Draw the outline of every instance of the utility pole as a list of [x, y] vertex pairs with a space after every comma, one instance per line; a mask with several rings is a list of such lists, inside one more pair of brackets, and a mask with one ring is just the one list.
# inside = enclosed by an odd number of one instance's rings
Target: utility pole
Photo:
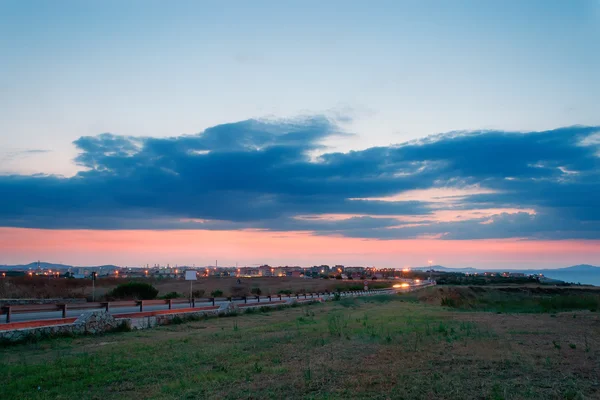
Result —
[[95, 271], [93, 271], [92, 273], [92, 277], [93, 293], [92, 300], [94, 303], [95, 299], [95, 284], [97, 272]]

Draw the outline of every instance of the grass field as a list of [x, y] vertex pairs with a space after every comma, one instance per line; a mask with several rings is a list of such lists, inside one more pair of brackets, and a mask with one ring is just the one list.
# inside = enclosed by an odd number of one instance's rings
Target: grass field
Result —
[[486, 286], [439, 286], [434, 290], [416, 292], [410, 296], [416, 301], [422, 301], [431, 304], [444, 306], [458, 310], [495, 312], [504, 313], [544, 313], [577, 310], [587, 310], [594, 312], [600, 309], [600, 288], [588, 287], [558, 288], [535, 285], [522, 285], [518, 286], [498, 286], [494, 287]]
[[0, 399], [109, 399], [132, 398], [179, 399], [297, 398], [324, 399], [372, 398], [477, 399], [580, 399], [600, 397], [600, 320], [596, 312], [578, 311], [564, 313], [512, 314], [460, 311], [427, 303], [439, 288], [418, 295], [384, 296], [339, 301], [225, 318], [215, 318], [167, 326], [147, 331], [115, 333], [99, 337], [66, 338], [0, 349], [0, 369], [4, 378], [0, 390]]

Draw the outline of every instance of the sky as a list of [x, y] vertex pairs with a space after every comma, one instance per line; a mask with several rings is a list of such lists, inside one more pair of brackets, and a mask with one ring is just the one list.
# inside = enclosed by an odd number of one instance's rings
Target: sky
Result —
[[600, 40], [600, 1], [305, 1], [301, 2], [103, 1], [0, 1], [0, 265], [39, 260], [85, 265], [205, 264], [274, 265], [346, 264], [385, 267], [423, 266], [430, 260], [449, 267], [551, 268], [583, 263], [600, 265]]

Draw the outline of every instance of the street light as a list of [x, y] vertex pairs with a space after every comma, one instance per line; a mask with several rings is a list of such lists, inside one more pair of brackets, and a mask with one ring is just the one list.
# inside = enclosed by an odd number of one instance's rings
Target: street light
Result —
[[429, 279], [431, 282], [432, 278], [432, 266], [433, 262], [432, 260], [428, 260], [428, 263], [430, 268], [429, 273], [430, 273], [429, 275]]

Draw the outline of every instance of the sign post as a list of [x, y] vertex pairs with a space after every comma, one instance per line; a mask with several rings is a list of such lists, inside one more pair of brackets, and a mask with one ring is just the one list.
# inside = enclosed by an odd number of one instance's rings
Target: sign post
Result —
[[197, 280], [197, 275], [195, 270], [188, 270], [186, 271], [185, 272], [185, 280], [189, 280], [190, 282], [190, 304], [194, 303], [193, 302], [193, 294], [192, 296], [193, 290], [192, 292], [193, 286], [193, 281]]
[[369, 281], [368, 283], [368, 280], [365, 280], [364, 283], [364, 290], [367, 291], [369, 290], [368, 285]]

